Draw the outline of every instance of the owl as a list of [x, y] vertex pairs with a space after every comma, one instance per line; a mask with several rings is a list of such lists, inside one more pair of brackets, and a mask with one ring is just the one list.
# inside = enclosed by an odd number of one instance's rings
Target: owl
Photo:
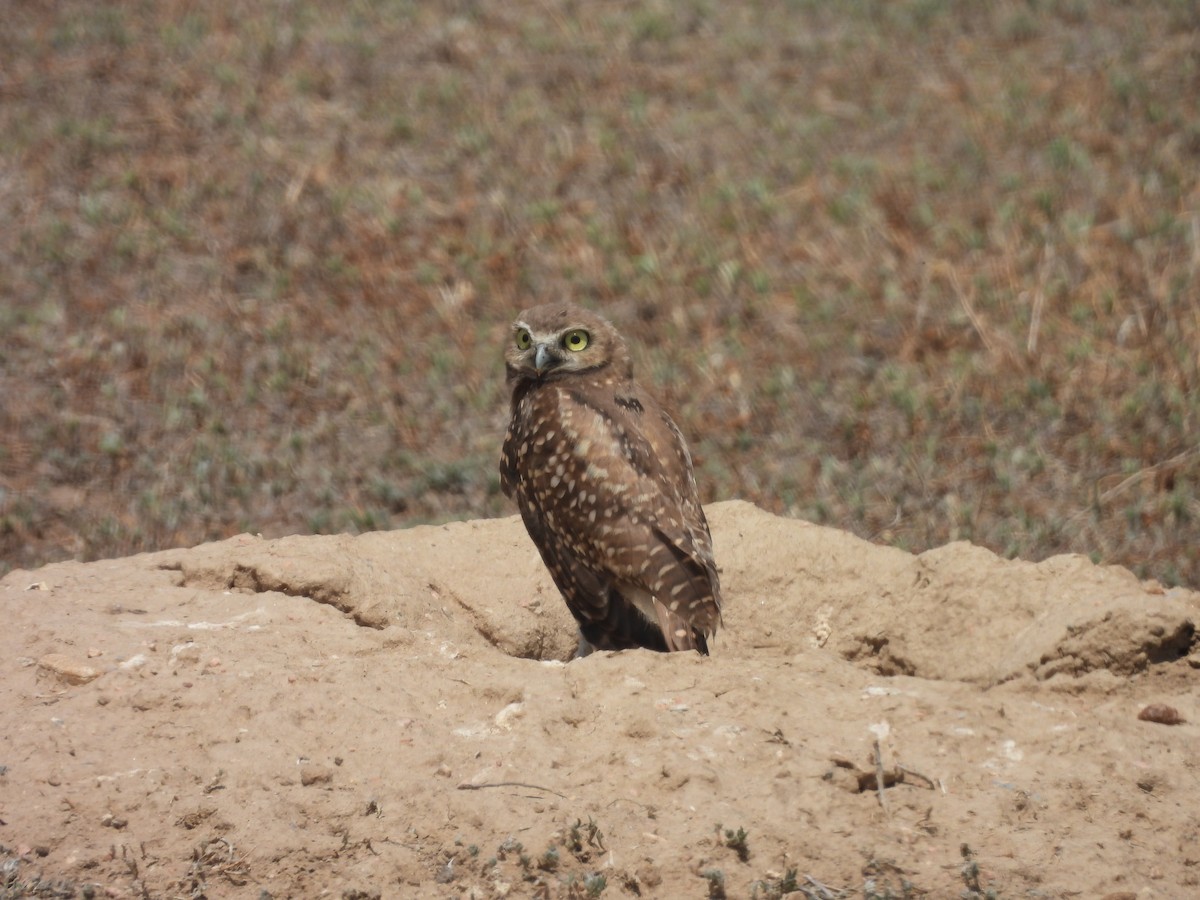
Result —
[[721, 619], [721, 595], [709, 528], [699, 500], [691, 459], [681, 432], [666, 411], [634, 381], [631, 358], [619, 332], [604, 318], [576, 306], [558, 303], [522, 311], [514, 323], [505, 357], [508, 386], [511, 390], [511, 418], [503, 446], [500, 468], [502, 490], [517, 501], [524, 524], [580, 628], [579, 657], [594, 649], [613, 650], [641, 647], [662, 651], [697, 650], [704, 655]]

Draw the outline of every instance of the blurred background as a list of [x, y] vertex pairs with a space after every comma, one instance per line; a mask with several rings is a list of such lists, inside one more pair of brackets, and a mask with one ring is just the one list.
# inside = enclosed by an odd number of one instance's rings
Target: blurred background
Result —
[[737, 499], [916, 551], [962, 538], [1023, 559], [1076, 551], [1168, 584], [1200, 585], [1200, 13], [1193, 0], [1017, 0], [979, 4], [914, 0], [596, 3], [522, 0], [501, 3], [307, 0], [113, 3], [9, 1], [0, 35], [0, 570], [185, 545], [239, 533], [353, 532], [516, 512], [499, 491], [496, 463], [508, 413], [501, 356], [514, 313], [533, 303], [568, 297], [604, 312], [629, 338], [641, 380], [672, 408], [693, 449], [704, 500]]

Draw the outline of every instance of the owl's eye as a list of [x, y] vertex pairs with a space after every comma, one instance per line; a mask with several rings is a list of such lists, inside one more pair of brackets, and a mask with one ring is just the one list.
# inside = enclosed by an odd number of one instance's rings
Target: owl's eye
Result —
[[531, 344], [531, 337], [530, 333], [527, 329], [521, 328], [516, 331], [516, 345], [521, 351], [529, 348]]
[[569, 350], [575, 352], [581, 351], [587, 347], [589, 342], [589, 335], [585, 330], [577, 329], [568, 333], [563, 341], [563, 345]]

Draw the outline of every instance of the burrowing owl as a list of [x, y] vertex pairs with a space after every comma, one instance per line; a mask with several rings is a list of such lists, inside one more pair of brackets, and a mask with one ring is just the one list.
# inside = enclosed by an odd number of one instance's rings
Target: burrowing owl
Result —
[[516, 318], [506, 355], [507, 380], [511, 390], [511, 419], [503, 447], [500, 471], [503, 492], [517, 500], [525, 526], [581, 629], [579, 656], [597, 649], [649, 648], [664, 651], [696, 649], [704, 654], [720, 620], [721, 595], [708, 524], [700, 504], [689, 452], [680, 431], [665, 410], [634, 381], [631, 360], [624, 342], [614, 327], [600, 316], [568, 304], [552, 304], [527, 309]]

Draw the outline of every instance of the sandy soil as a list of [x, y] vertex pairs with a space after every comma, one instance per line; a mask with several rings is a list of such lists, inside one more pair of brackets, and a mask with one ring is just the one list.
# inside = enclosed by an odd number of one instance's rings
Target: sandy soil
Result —
[[[728, 607], [712, 656], [604, 653], [564, 664], [576, 640], [569, 616], [516, 518], [348, 536], [234, 539], [189, 549], [11, 573], [0, 582], [5, 627], [0, 637], [0, 838], [8, 896], [72, 885], [80, 896], [156, 897], [768, 897], [799, 889], [795, 896], [958, 896], [971, 889], [1014, 897], [1200, 897], [1200, 651], [1195, 632], [1200, 594], [1159, 586], [1073, 556], [1026, 564], [960, 542], [915, 556], [730, 501], [709, 508]], [[1184, 721], [1174, 726], [1138, 717], [1150, 703], [1171, 706]]]

